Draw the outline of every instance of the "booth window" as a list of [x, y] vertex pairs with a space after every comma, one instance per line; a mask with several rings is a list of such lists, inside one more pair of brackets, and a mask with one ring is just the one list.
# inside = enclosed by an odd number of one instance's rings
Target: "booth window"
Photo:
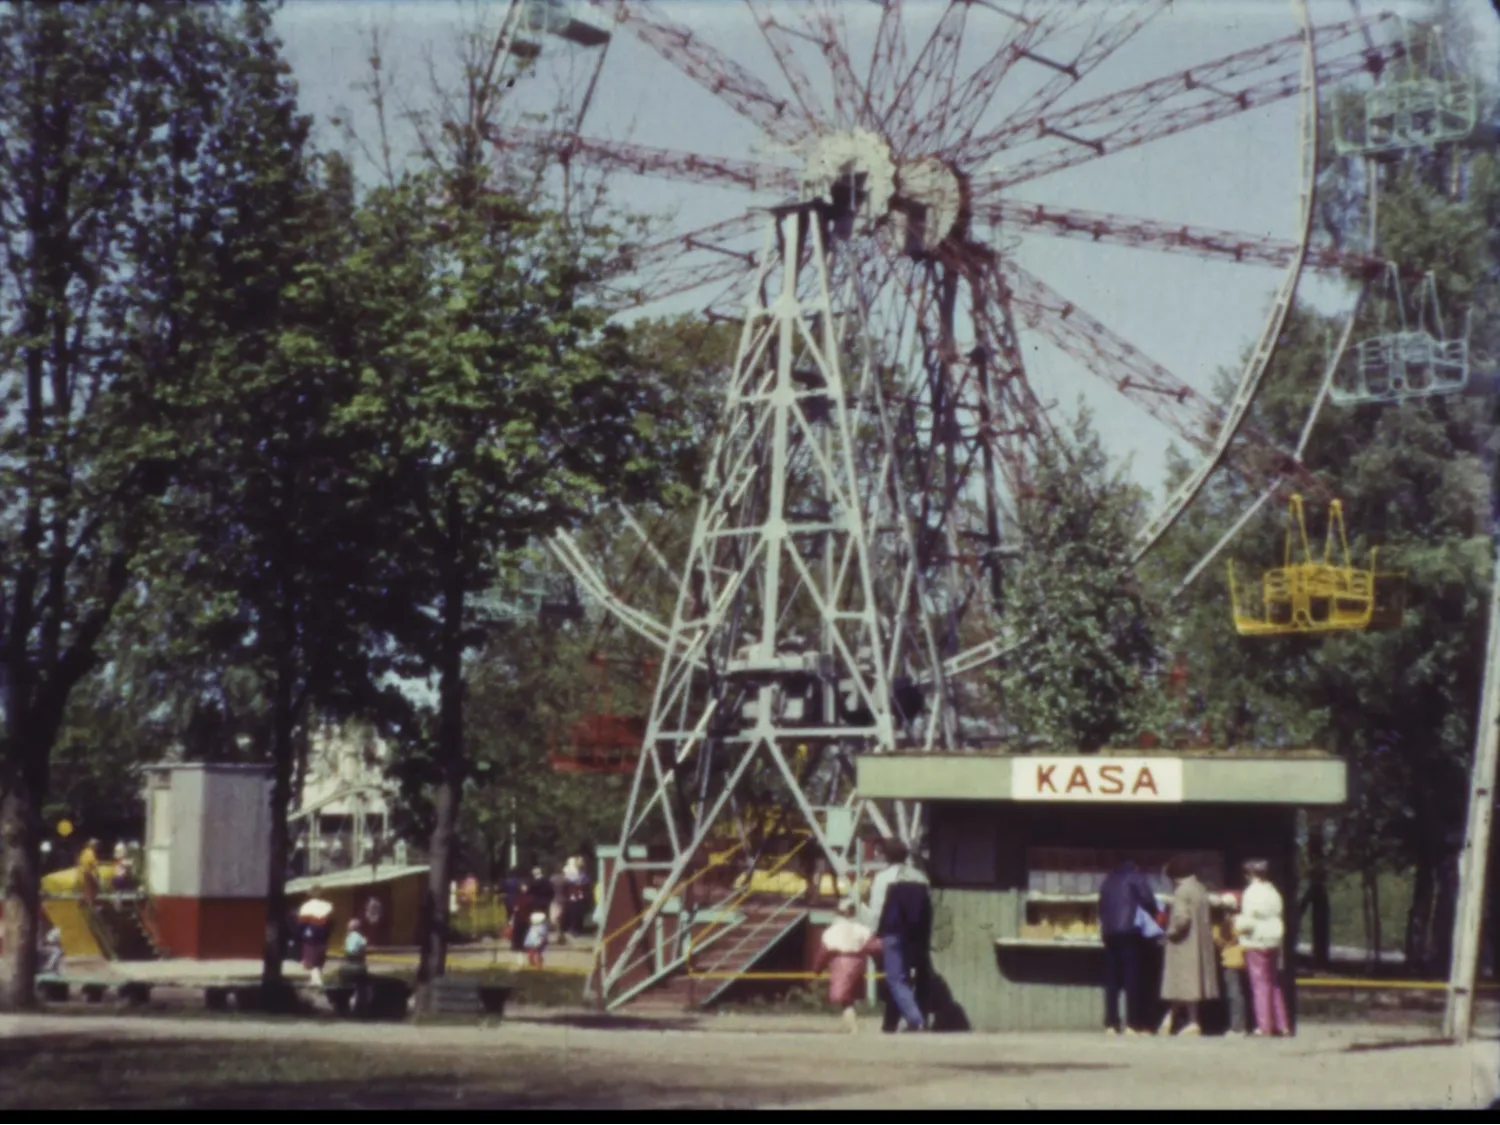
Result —
[[943, 817], [934, 817], [930, 847], [930, 875], [938, 886], [994, 886], [998, 877], [997, 850], [998, 845], [997, 826], [993, 811], [982, 807], [971, 809], [949, 808]]

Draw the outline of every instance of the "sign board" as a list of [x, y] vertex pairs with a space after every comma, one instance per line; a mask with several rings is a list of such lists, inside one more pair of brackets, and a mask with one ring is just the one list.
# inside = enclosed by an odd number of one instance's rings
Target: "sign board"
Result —
[[1019, 801], [1079, 801], [1141, 803], [1179, 803], [1183, 801], [1182, 759], [1141, 757], [1119, 758], [1089, 756], [1085, 757], [1023, 757], [1012, 760], [1011, 797]]

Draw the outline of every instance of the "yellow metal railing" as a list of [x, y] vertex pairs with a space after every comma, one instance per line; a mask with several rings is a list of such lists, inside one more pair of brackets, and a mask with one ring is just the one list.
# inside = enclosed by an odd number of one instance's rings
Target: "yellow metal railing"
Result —
[[1402, 620], [1404, 572], [1377, 572], [1378, 548], [1371, 550], [1368, 570], [1352, 565], [1341, 501], [1331, 500], [1321, 559], [1314, 555], [1308, 538], [1302, 496], [1292, 495], [1289, 507], [1289, 525], [1285, 537], [1282, 566], [1263, 573], [1259, 614], [1243, 608], [1233, 561], [1227, 562], [1232, 618], [1240, 635], [1285, 635], [1395, 628]]
[[[614, 930], [601, 937], [596, 944], [593, 957], [593, 965], [589, 971], [591, 973], [598, 968], [607, 948], [608, 943], [621, 936], [637, 925], [655, 906], [654, 901]], [[679, 890], [688, 888], [711, 871], [727, 865], [730, 858], [743, 849], [743, 841], [735, 843], [728, 851], [710, 857], [709, 862], [689, 879], [678, 885]]]

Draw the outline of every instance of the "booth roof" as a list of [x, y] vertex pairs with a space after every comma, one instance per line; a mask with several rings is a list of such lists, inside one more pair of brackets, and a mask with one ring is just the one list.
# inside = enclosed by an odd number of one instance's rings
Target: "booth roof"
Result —
[[1071, 749], [1029, 749], [998, 747], [955, 751], [901, 751], [885, 756], [920, 758], [927, 760], [937, 757], [961, 758], [974, 757], [996, 758], [1059, 757], [1101, 757], [1107, 759], [1125, 757], [1152, 757], [1186, 759], [1199, 758], [1317, 759], [1337, 760], [1337, 756], [1328, 751], [1314, 748], [1266, 749], [1256, 748], [1217, 748], [1172, 749], [1159, 747], [1147, 748], [1108, 748], [1089, 754]]
[[[1317, 750], [1254, 752], [1152, 750], [1108, 750], [1094, 755], [1054, 751], [1030, 753], [1003, 752], [867, 754], [857, 760], [858, 790], [862, 796], [889, 799], [971, 801], [1097, 801], [1103, 803], [1222, 803], [1302, 806], [1337, 806], [1347, 801], [1347, 768], [1342, 758]], [[1026, 763], [1059, 762], [1046, 787], [1037, 784]], [[1130, 780], [1149, 765], [1155, 783], [1149, 791]], [[1078, 766], [1088, 783], [1063, 792]], [[1119, 763], [1112, 776], [1104, 780], [1096, 771], [1112, 763]]]

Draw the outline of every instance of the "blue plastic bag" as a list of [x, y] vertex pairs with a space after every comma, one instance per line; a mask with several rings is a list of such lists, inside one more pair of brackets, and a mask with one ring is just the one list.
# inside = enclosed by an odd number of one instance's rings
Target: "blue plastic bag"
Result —
[[1157, 923], [1154, 917], [1143, 908], [1138, 906], [1135, 917], [1135, 927], [1139, 933], [1150, 941], [1164, 936], [1164, 931]]

